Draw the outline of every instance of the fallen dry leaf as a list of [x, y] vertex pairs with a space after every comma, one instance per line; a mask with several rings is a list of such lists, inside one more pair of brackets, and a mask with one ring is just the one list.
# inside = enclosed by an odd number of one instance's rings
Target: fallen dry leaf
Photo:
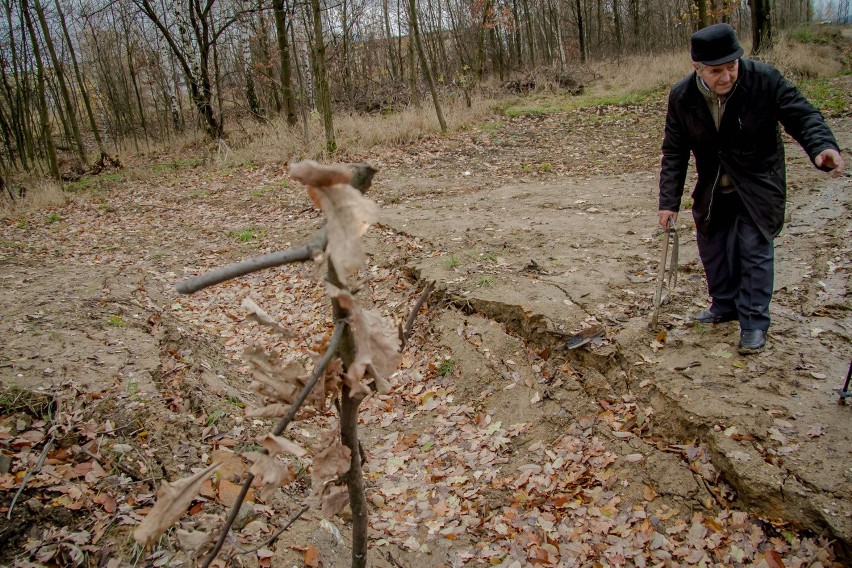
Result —
[[308, 546], [304, 554], [304, 562], [306, 566], [313, 568], [319, 567], [318, 549], [313, 546]]
[[331, 516], [341, 511], [348, 501], [348, 492], [340, 477], [349, 471], [351, 464], [351, 450], [340, 442], [339, 430], [335, 428], [325, 433], [316, 447], [311, 472], [311, 494], [308, 500], [313, 506], [319, 506], [324, 515]]
[[785, 565], [780, 555], [777, 551], [771, 549], [766, 551], [764, 557], [769, 568], [785, 568]]
[[258, 348], [249, 348], [244, 351], [244, 358], [251, 364], [252, 368], [254, 381], [251, 386], [255, 391], [273, 401], [292, 403], [301, 389], [302, 382], [308, 375], [304, 368], [296, 362], [290, 362], [285, 367], [277, 357]]
[[331, 517], [341, 512], [349, 501], [349, 494], [346, 485], [330, 485], [323, 495], [320, 508], [323, 516], [327, 517]]
[[266, 502], [276, 488], [289, 483], [296, 479], [296, 469], [291, 464], [284, 464], [277, 461], [271, 456], [257, 452], [251, 452], [245, 455], [249, 459], [254, 462], [249, 471], [264, 484], [260, 491], [260, 497]]
[[298, 457], [302, 457], [307, 454], [306, 450], [294, 442], [282, 437], [267, 433], [262, 439], [258, 440], [263, 447], [272, 454], [281, 453], [286, 453]]
[[806, 433], [806, 436], [810, 438], [817, 438], [823, 434], [823, 425], [819, 423], [815, 423]]
[[391, 374], [397, 369], [400, 360], [399, 343], [398, 335], [393, 325], [376, 310], [366, 310], [354, 309], [352, 317], [352, 322], [357, 350], [355, 359], [347, 372], [353, 379], [362, 380], [368, 367], [379, 377], [385, 378]]
[[332, 429], [325, 433], [315, 449], [312, 470], [312, 476], [321, 484], [336, 479], [350, 470], [351, 450], [341, 443], [337, 429]]
[[100, 504], [104, 509], [107, 513], [114, 514], [117, 508], [117, 504], [114, 497], [108, 493], [102, 493], [92, 498], [92, 500], [96, 503]]
[[274, 331], [285, 337], [292, 337], [293, 333], [283, 327], [264, 310], [248, 297], [244, 297], [241, 303], [242, 308], [249, 312], [248, 318], [262, 325], [269, 327]]
[[134, 538], [142, 547], [151, 545], [184, 514], [192, 500], [198, 493], [204, 481], [219, 468], [220, 463], [214, 463], [190, 477], [172, 482], [164, 482], [160, 485], [157, 502], [134, 532]]

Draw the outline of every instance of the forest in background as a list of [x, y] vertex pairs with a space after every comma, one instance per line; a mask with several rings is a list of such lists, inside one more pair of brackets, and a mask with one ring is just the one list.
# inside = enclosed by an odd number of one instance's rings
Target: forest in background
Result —
[[754, 0], [748, 4], [729, 0], [359, 0], [175, 0], [4, 0], [0, 29], [0, 63], [3, 79], [0, 89], [0, 180], [15, 172], [42, 173], [59, 180], [101, 167], [109, 156], [171, 141], [185, 135], [201, 133], [213, 140], [226, 138], [237, 123], [244, 133], [252, 124], [279, 124], [295, 137], [322, 136], [326, 152], [336, 150], [334, 114], [390, 114], [421, 105], [433, 108], [442, 132], [448, 129], [441, 105], [455, 100], [471, 106], [471, 96], [485, 84], [511, 84], [518, 90], [535, 87], [534, 77], [544, 77], [557, 86], [577, 87], [572, 72], [585, 62], [682, 50], [693, 30], [717, 21], [729, 21], [744, 38], [752, 37], [753, 54], [771, 45], [772, 33], [818, 18], [843, 20], [849, 13], [849, 0], [820, 5], [818, 14], [808, 0]]

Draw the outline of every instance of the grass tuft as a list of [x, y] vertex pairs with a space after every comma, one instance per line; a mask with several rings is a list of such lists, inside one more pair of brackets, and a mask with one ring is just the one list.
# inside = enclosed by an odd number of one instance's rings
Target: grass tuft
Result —
[[444, 263], [447, 269], [453, 269], [461, 265], [461, 260], [455, 256], [451, 256], [445, 260]]

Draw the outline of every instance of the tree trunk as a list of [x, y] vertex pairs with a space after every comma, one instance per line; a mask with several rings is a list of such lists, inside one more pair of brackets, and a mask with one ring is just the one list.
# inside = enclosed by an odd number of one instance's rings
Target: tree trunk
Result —
[[[485, 0], [479, 31], [478, 42], [478, 58], [477, 79], [481, 82], [484, 72], [486, 56], [485, 47], [485, 36], [491, 17], [493, 0]], [[414, 3], [410, 0], [411, 10], [413, 10]], [[412, 16], [412, 20], [416, 20], [416, 16]]]
[[[63, 68], [56, 54], [56, 52], [40, 0], [34, 0], [34, 7], [43, 33], [44, 39], [50, 58], [53, 69], [59, 85], [59, 90], [65, 109], [66, 115], [77, 151], [77, 155], [83, 164], [87, 163], [85, 149], [77, 121], [76, 114], [70, 96], [66, 82]], [[35, 44], [37, 40], [33, 36], [33, 43]]]
[[622, 39], [623, 35], [620, 11], [618, 0], [613, 0], [612, 4], [613, 10], [613, 18], [615, 42], [615, 51], [619, 56], [622, 52]]
[[39, 98], [39, 113], [41, 132], [50, 174], [56, 181], [61, 181], [56, 152], [49, 121], [45, 79], [42, 60], [35, 30], [29, 13], [28, 0], [21, 0], [21, 8], [26, 25], [32, 39], [33, 58], [36, 64], [37, 86], [37, 94]]
[[575, 0], [575, 7], [577, 16], [578, 39], [581, 62], [585, 64], [586, 60], [585, 33], [584, 27], [581, 1], [579, 0]]
[[415, 48], [414, 48], [412, 35], [410, 32], [407, 43], [409, 70], [409, 83], [411, 94], [411, 99], [414, 106], [419, 109], [421, 105], [418, 89], [418, 85], [416, 67], [416, 63]]
[[333, 154], [337, 148], [334, 130], [329, 86], [327, 77], [325, 47], [322, 22], [322, 15], [319, 0], [311, 0], [311, 7], [314, 30], [313, 53], [313, 58], [314, 77], [317, 89], [317, 102], [324, 126], [326, 142], [326, 149], [329, 154]]
[[284, 0], [273, 0], [273, 5], [278, 49], [280, 64], [279, 71], [281, 86], [283, 97], [283, 111], [286, 117], [287, 123], [292, 126], [296, 123], [295, 105], [292, 87], [292, 71], [290, 57], [290, 49], [288, 43], [287, 24]]
[[529, 9], [529, 0], [522, 0], [523, 4], [524, 16], [526, 21], [527, 37], [528, 50], [529, 54], [530, 67], [534, 69], [536, 65], [535, 48], [535, 44], [532, 21]]
[[245, 92], [247, 104], [250, 111], [255, 117], [261, 117], [261, 111], [253, 76], [252, 58], [250, 42], [250, 26], [249, 22], [243, 22], [240, 36], [242, 51], [242, 60], [245, 78]]
[[276, 114], [281, 114], [282, 110], [282, 105], [278, 88], [275, 83], [271, 53], [269, 47], [266, 19], [264, 12], [263, 0], [258, 0], [257, 4], [258, 22], [256, 34], [262, 59], [264, 83], [267, 85], [267, 89], [271, 95]]
[[121, 17], [124, 36], [125, 54], [129, 73], [139, 114], [140, 123], [145, 138], [146, 146], [148, 143], [149, 135], [145, 111], [139, 88], [135, 63], [133, 59], [133, 52], [131, 44], [131, 27], [128, 23], [126, 14], [121, 10]]
[[386, 39], [387, 53], [389, 68], [389, 74], [392, 81], [396, 80], [400, 75], [397, 65], [396, 56], [394, 53], [394, 43], [391, 32], [389, 10], [388, 0], [382, 0], [382, 8], [383, 22]]
[[341, 0], [342, 28], [343, 67], [343, 85], [344, 91], [347, 95], [352, 96], [352, 76], [350, 56], [350, 33], [349, 10], [348, 0]]
[[[352, 568], [365, 568], [367, 564], [368, 540], [368, 510], [361, 461], [362, 453], [358, 437], [358, 414], [359, 406], [363, 399], [363, 395], [353, 396], [348, 386], [344, 385], [340, 397], [340, 423], [341, 441], [350, 451], [350, 467], [345, 476], [349, 497], [349, 502], [352, 515]], [[348, 369], [355, 359], [357, 352], [353, 333], [351, 327], [347, 326], [338, 349], [344, 368]], [[375, 170], [368, 166], [362, 164], [353, 175], [352, 186], [364, 194], [370, 188]], [[349, 312], [341, 307], [337, 299], [332, 299], [333, 319], [339, 321], [349, 317]], [[339, 288], [343, 286], [331, 262], [329, 262], [327, 276], [328, 282]]]
[[84, 79], [78, 65], [75, 48], [72, 42], [61, 7], [59, 0], [53, 0], [59, 17], [65, 40], [69, 50], [69, 54], [80, 94], [83, 101], [90, 127], [96, 142], [100, 156], [106, 155], [106, 152], [101, 135], [92, 107], [90, 97], [86, 88]]
[[696, 20], [694, 21], [693, 32], [703, 28], [707, 26], [707, 9], [706, 0], [693, 0], [695, 7]]
[[150, 0], [134, 0], [148, 19], [158, 28], [170, 47], [187, 80], [191, 98], [208, 136], [215, 139], [222, 135], [222, 126], [212, 106], [212, 91], [209, 72], [209, 61], [211, 46], [220, 33], [226, 26], [211, 34], [209, 9], [198, 11], [195, 3], [190, 3], [190, 22], [193, 29], [198, 50], [198, 59], [195, 59], [191, 41], [188, 36], [188, 26], [181, 11], [174, 5], [181, 42], [180, 46], [171, 29], [164, 24]]
[[426, 78], [430, 91], [442, 134], [447, 132], [447, 126], [443, 114], [433, 78], [423, 48], [420, 36], [415, 4], [415, 0], [409, 0], [409, 16], [411, 29], [413, 33], [413, 40], [421, 65], [422, 71]]
[[522, 68], [522, 45], [521, 22], [517, 0], [512, 0], [512, 12], [514, 21], [513, 34], [513, 41], [514, 45], [513, 54], [515, 58], [515, 62], [516, 68]]
[[462, 75], [466, 75], [468, 70], [472, 69], [470, 56], [467, 50], [467, 43], [460, 37], [458, 19], [454, 13], [451, 5], [448, 2], [447, 9], [448, 15], [450, 19], [450, 24], [457, 50], [458, 56], [460, 60], [462, 69]]
[[[14, 90], [9, 83], [7, 74], [2, 72], [4, 87], [7, 95], [11, 118], [18, 158], [21, 162], [21, 167], [26, 171], [30, 171], [30, 163], [34, 158], [34, 145], [32, 141], [32, 130], [26, 127], [26, 116], [32, 114], [25, 111], [25, 106], [29, 106], [29, 97], [24, 96], [24, 89], [22, 84], [17, 52], [10, 2], [3, 2], [9, 34], [9, 51], [11, 58], [10, 62], [14, 84]], [[10, 157], [14, 155], [10, 149]], [[4, 58], [0, 53], [0, 60]], [[7, 69], [4, 63], [3, 69]]]
[[752, 55], [758, 55], [764, 50], [771, 47], [772, 38], [771, 33], [771, 25], [770, 0], [749, 0], [752, 18], [752, 38], [753, 42], [752, 49]]

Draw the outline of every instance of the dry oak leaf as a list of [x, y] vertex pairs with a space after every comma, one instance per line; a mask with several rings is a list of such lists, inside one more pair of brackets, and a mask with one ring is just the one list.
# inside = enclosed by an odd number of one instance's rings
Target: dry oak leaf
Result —
[[296, 472], [293, 466], [289, 464], [283, 464], [277, 461], [271, 456], [257, 452], [250, 452], [246, 454], [246, 458], [254, 462], [249, 471], [264, 485], [260, 491], [260, 496], [265, 502], [269, 499], [276, 488], [290, 483], [295, 480]]
[[380, 390], [380, 394], [387, 394], [386, 390], [390, 385], [383, 379], [393, 373], [397, 368], [401, 358], [398, 334], [388, 319], [381, 316], [377, 310], [365, 310], [355, 309], [352, 316], [352, 324], [357, 351], [354, 362], [349, 366], [348, 373], [353, 379], [361, 380], [369, 367], [375, 378], [383, 380], [377, 382], [377, 387], [386, 386]]
[[293, 337], [294, 334], [282, 326], [264, 310], [259, 306], [249, 297], [242, 298], [241, 307], [249, 312], [248, 318], [262, 325], [269, 327], [274, 331], [284, 337]]
[[160, 485], [157, 502], [134, 532], [134, 538], [139, 545], [146, 546], [154, 544], [166, 530], [179, 520], [197, 494], [205, 480], [220, 467], [221, 463], [214, 463], [190, 477], [171, 482], [164, 482]]
[[282, 437], [267, 433], [263, 438], [258, 440], [261, 446], [271, 453], [269, 454], [284, 453], [298, 457], [302, 457], [308, 454], [306, 450], [294, 442]]
[[289, 408], [289, 405], [284, 405], [280, 403], [274, 403], [259, 408], [247, 407], [245, 413], [246, 417], [263, 418], [279, 418], [284, 416]]
[[340, 184], [350, 184], [352, 177], [352, 172], [350, 168], [344, 165], [323, 165], [313, 160], [305, 160], [290, 165], [289, 172], [290, 176], [305, 185], [315, 187], [322, 187]]
[[325, 517], [332, 517], [340, 513], [349, 502], [349, 494], [346, 485], [337, 485], [329, 484], [322, 497], [321, 504], [321, 514]]
[[382, 316], [378, 311], [362, 309], [350, 292], [346, 290], [339, 289], [328, 283], [326, 287], [330, 296], [336, 299], [343, 308], [349, 310], [356, 348], [356, 355], [344, 378], [353, 395], [360, 394], [365, 395], [370, 393], [361, 381], [368, 372], [375, 382], [376, 389], [379, 394], [387, 394], [391, 387], [386, 378], [398, 368], [401, 358], [399, 336], [390, 320]]
[[312, 474], [313, 487], [321, 486], [329, 481], [335, 480], [349, 471], [351, 460], [351, 450], [341, 443], [337, 429], [332, 429], [324, 434], [315, 448], [311, 476]]
[[252, 373], [255, 380], [251, 385], [254, 390], [263, 396], [274, 401], [292, 403], [308, 375], [303, 366], [295, 362], [290, 362], [284, 367], [278, 358], [258, 348], [247, 348], [243, 354], [244, 358], [252, 367]]
[[290, 175], [308, 186], [308, 193], [313, 203], [323, 210], [327, 218], [328, 243], [327, 251], [338, 276], [344, 281], [350, 275], [354, 274], [363, 263], [365, 257], [360, 239], [377, 217], [378, 205], [349, 184], [351, 180], [351, 171], [345, 166], [324, 166], [313, 161], [307, 160], [291, 165]]
[[325, 433], [317, 446], [311, 472], [311, 494], [307, 501], [314, 506], [319, 506], [323, 515], [330, 516], [339, 513], [348, 502], [348, 492], [344, 484], [335, 484], [340, 481], [340, 477], [349, 471], [351, 462], [351, 450], [341, 443], [337, 428]]
[[318, 549], [313, 546], [308, 546], [304, 554], [304, 562], [306, 566], [313, 568], [319, 567]]

